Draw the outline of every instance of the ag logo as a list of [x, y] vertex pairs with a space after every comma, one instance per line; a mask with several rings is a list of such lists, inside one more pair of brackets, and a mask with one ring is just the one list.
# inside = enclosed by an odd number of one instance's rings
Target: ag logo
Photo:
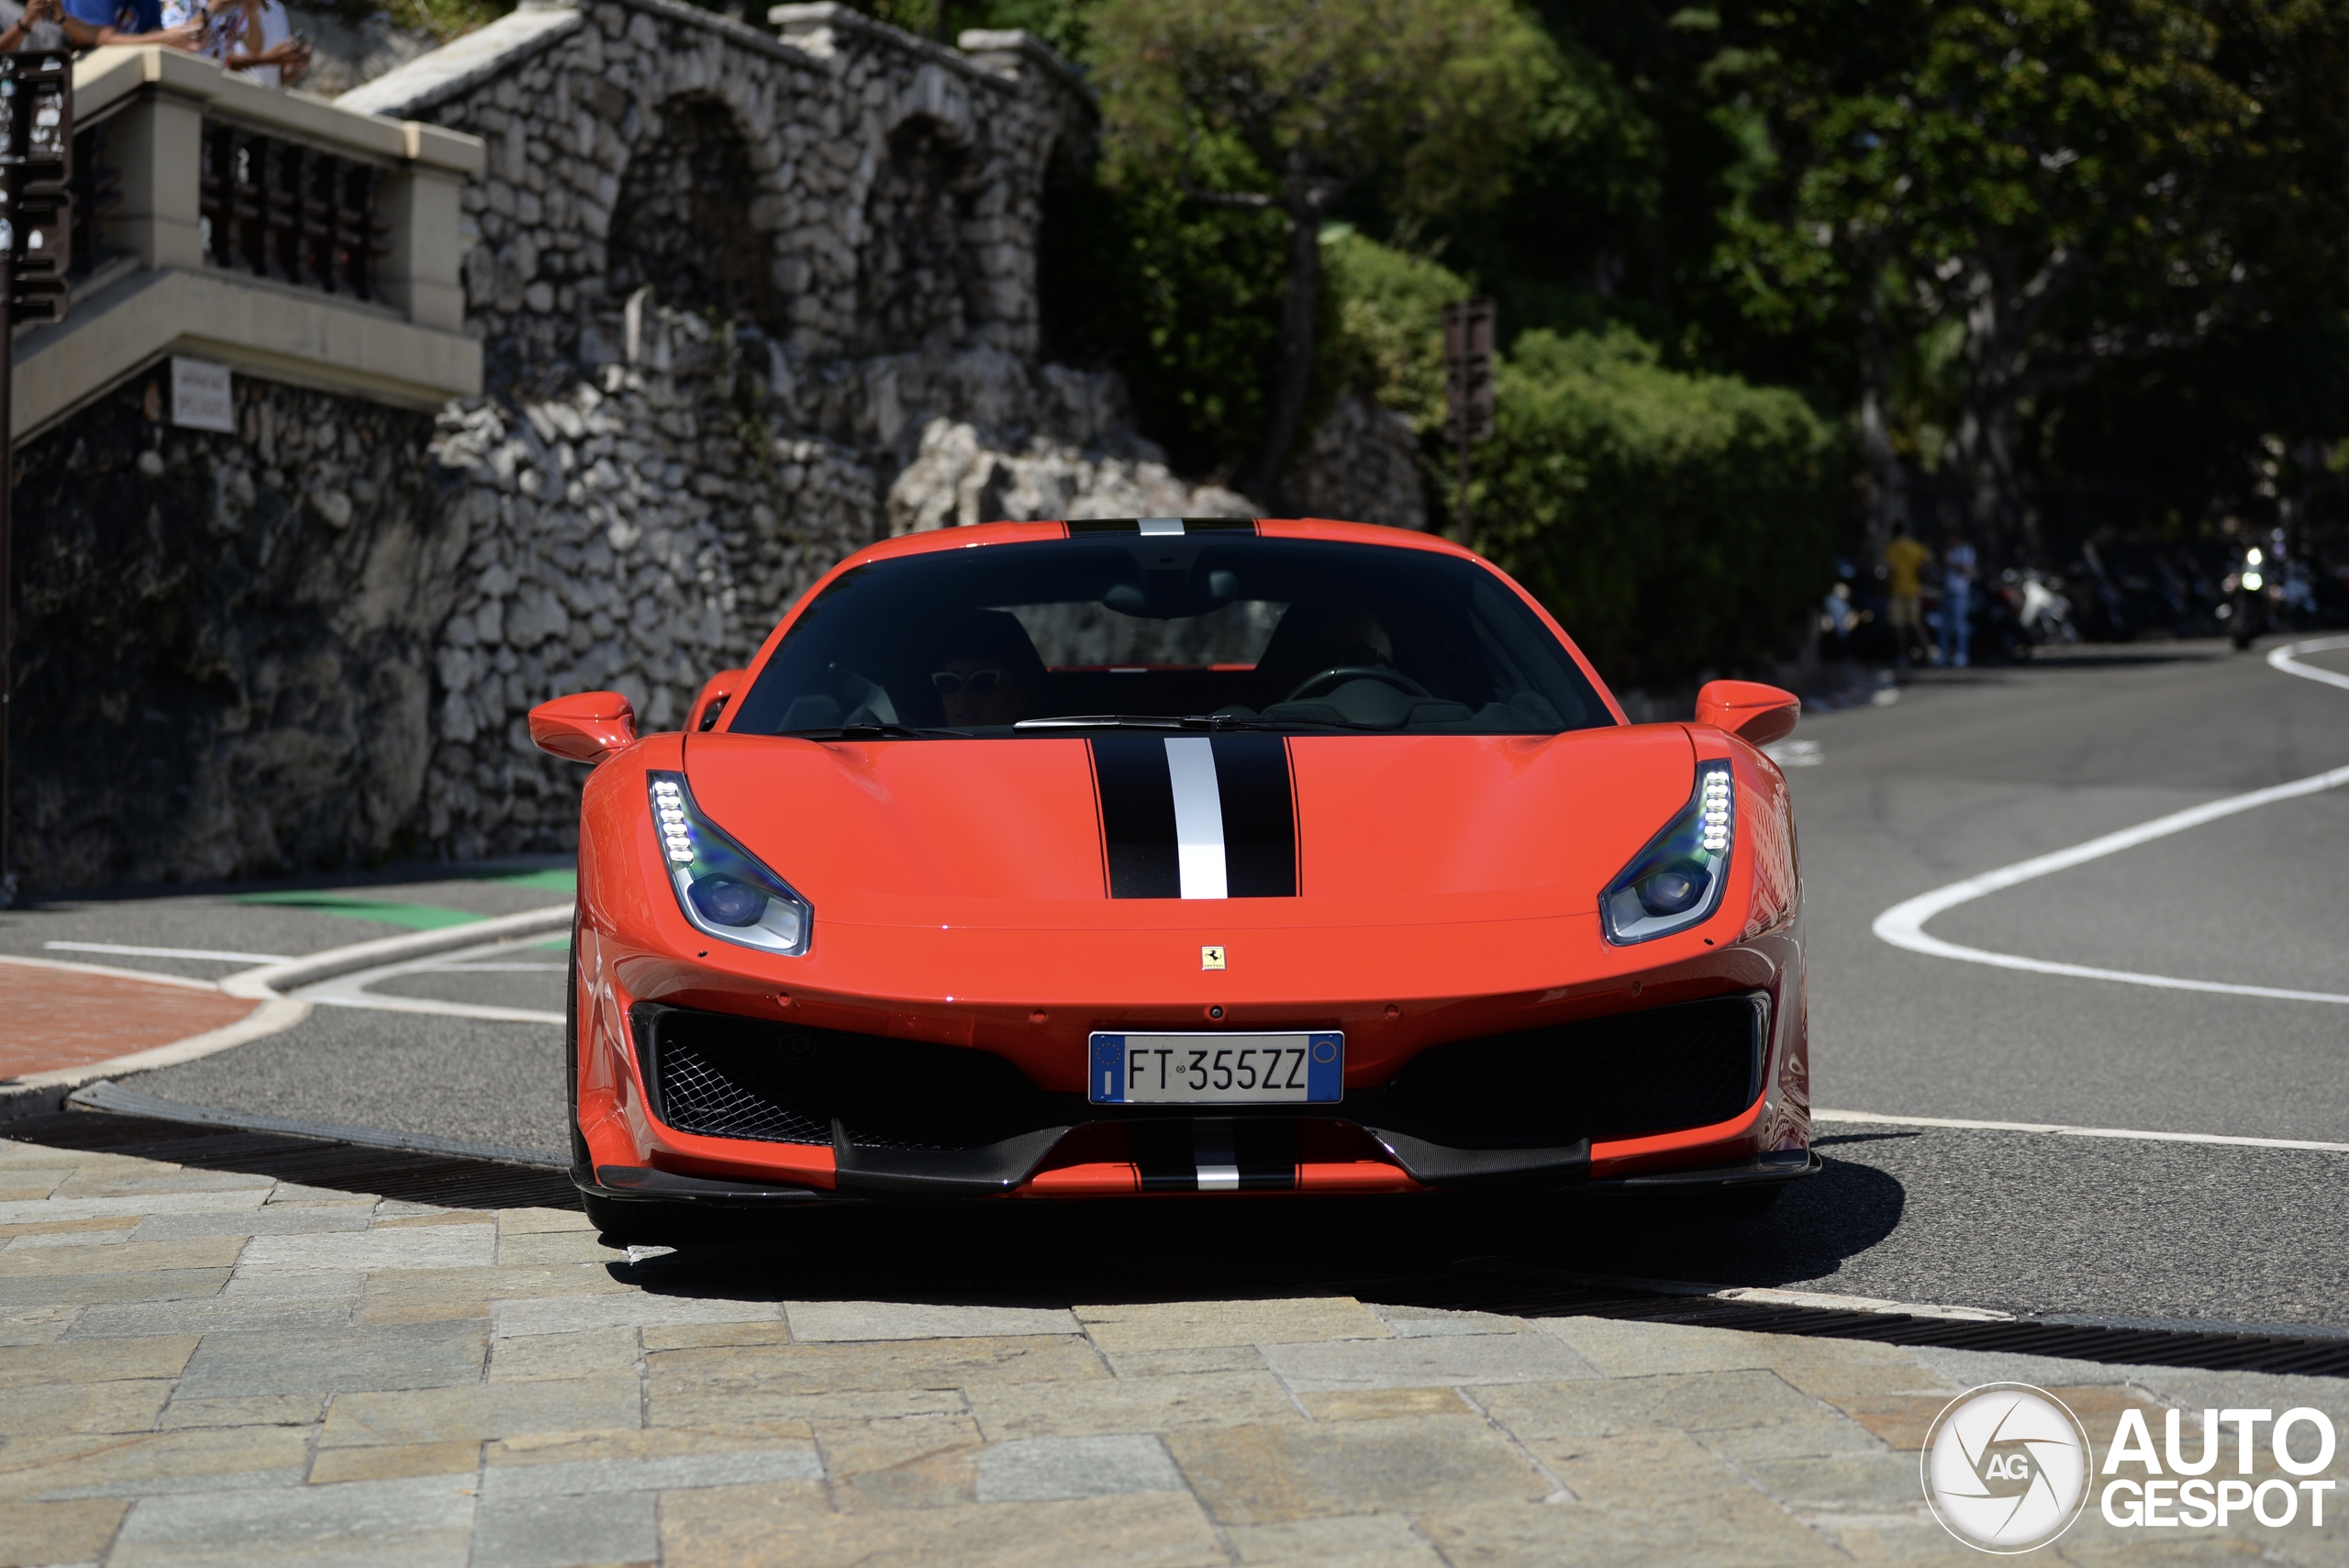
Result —
[[1970, 1390], [1939, 1414], [1927, 1436], [1921, 1466], [1925, 1496], [1937, 1519], [1959, 1540], [1982, 1551], [2003, 1554], [2031, 1551], [2060, 1536], [2077, 1518], [2087, 1501], [2092, 1456], [2085, 1429], [2070, 1410], [2045, 1391], [2021, 1384], [1994, 1384]]

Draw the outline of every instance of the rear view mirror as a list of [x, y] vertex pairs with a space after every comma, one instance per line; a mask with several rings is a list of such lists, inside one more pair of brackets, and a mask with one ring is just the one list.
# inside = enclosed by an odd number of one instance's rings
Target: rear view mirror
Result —
[[706, 683], [696, 698], [689, 714], [686, 731], [689, 735], [713, 729], [721, 718], [732, 696], [736, 695], [749, 673], [742, 669], [730, 669], [718, 673]]
[[1796, 729], [1801, 700], [1792, 693], [1761, 683], [1718, 679], [1704, 685], [1697, 695], [1696, 720], [1736, 735], [1759, 747], [1783, 738]]
[[623, 694], [603, 690], [555, 698], [530, 709], [528, 721], [531, 740], [540, 750], [559, 758], [595, 764], [634, 742], [638, 736], [631, 701]]

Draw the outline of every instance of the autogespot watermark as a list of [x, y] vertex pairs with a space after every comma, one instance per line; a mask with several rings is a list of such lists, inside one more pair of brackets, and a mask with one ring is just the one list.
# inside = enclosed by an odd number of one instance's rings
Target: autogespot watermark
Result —
[[[2102, 1518], [2118, 1529], [2230, 1526], [2245, 1513], [2260, 1526], [2279, 1529], [2300, 1520], [2320, 1528], [2334, 1479], [2313, 1479], [2332, 1465], [2336, 1451], [2335, 1424], [2327, 1414], [2310, 1407], [2207, 1409], [2201, 1412], [2199, 1448], [2190, 1461], [2183, 1451], [2182, 1412], [2165, 1411], [2164, 1440], [2158, 1451], [2143, 1408], [2128, 1407], [2119, 1418], [2099, 1475], [2088, 1434], [2076, 1415], [2052, 1394], [2026, 1384], [1992, 1384], [1967, 1391], [1942, 1411], [1928, 1432], [1921, 1462], [1923, 1489], [1936, 1518], [1961, 1541], [2000, 1555], [2031, 1551], [2060, 1537], [2084, 1512], [2091, 1490], [2098, 1492]], [[2236, 1477], [2252, 1477], [2259, 1451], [2254, 1433], [2266, 1424], [2275, 1467], [2292, 1478], [2205, 1480], [2226, 1454], [2222, 1428], [2232, 1428]]]
[[1957, 1539], [1987, 1552], [2016, 1553], [2032, 1551], [2061, 1535], [2079, 1516], [2087, 1495], [2092, 1460], [2086, 1430], [2068, 1407], [2041, 1389], [2020, 1384], [1991, 1384], [1969, 1391], [1943, 1409], [1928, 1433], [1921, 1465], [1925, 1495], [1937, 1519]]

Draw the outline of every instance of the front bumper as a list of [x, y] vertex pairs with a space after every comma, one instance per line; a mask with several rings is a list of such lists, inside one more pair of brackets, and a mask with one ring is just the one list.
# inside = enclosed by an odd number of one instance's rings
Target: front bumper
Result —
[[[1379, 1085], [1352, 1089], [1340, 1106], [1178, 1107], [1093, 1106], [1082, 1095], [1042, 1091], [1003, 1057], [978, 1049], [841, 1031], [645, 1002], [629, 1009], [629, 1062], [657, 1146], [649, 1163], [603, 1163], [573, 1173], [584, 1193], [612, 1202], [678, 1201], [744, 1207], [798, 1204], [819, 1195], [855, 1199], [1108, 1195], [1225, 1191], [1406, 1192], [1439, 1188], [1558, 1188], [1591, 1183], [1594, 1148], [1644, 1154], [1613, 1167], [1700, 1165], [1685, 1178], [1713, 1183], [1791, 1179], [1808, 1170], [1808, 1154], [1762, 1153], [1756, 1137], [1770, 1099], [1775, 1032], [1771, 995], [1758, 991], [1433, 1046]], [[1635, 1187], [1685, 1177], [1670, 1168], [1647, 1174], [1609, 1175], [1594, 1185]]]

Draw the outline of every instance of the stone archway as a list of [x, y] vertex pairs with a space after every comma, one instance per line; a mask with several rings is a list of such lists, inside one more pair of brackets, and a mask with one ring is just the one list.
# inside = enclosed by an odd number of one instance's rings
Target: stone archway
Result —
[[781, 334], [788, 326], [785, 302], [775, 282], [771, 238], [754, 226], [751, 216], [762, 188], [747, 145], [729, 108], [713, 96], [693, 95], [672, 99], [646, 128], [623, 174], [608, 239], [607, 296], [617, 301], [649, 284], [661, 303], [674, 307], [710, 311]]
[[888, 137], [886, 157], [868, 193], [859, 256], [858, 317], [871, 348], [882, 353], [958, 345], [984, 313], [965, 228], [971, 220], [983, 181], [964, 140], [936, 117], [918, 115], [900, 123]]

